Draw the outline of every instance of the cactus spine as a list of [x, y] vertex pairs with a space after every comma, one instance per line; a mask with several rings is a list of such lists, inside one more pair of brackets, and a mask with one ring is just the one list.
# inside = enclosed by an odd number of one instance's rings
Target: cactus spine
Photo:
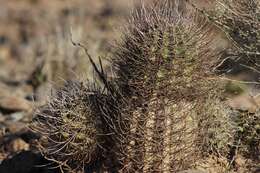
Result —
[[102, 140], [103, 131], [100, 117], [100, 113], [96, 104], [101, 95], [98, 89], [96, 89], [92, 86], [83, 84], [84, 83], [70, 81], [66, 83], [65, 87], [57, 91], [48, 104], [39, 111], [34, 120], [31, 126], [33, 130], [39, 132], [42, 137], [40, 145], [40, 149], [45, 156], [49, 159], [56, 162], [69, 171], [78, 170], [82, 170], [85, 164], [86, 167], [100, 158], [99, 154], [104, 141]]
[[[141, 7], [133, 13], [127, 29], [111, 60], [116, 76], [110, 81], [105, 81], [107, 92], [102, 94], [96, 89], [75, 83], [58, 92], [58, 96], [51, 101], [46, 110], [41, 111], [37, 119], [35, 127], [43, 134], [43, 151], [46, 156], [68, 166], [73, 169], [81, 168], [85, 165], [91, 165], [100, 159], [107, 158], [104, 164], [109, 172], [119, 172], [162, 173], [175, 172], [192, 167], [202, 154], [201, 149], [210, 146], [217, 146], [218, 150], [234, 139], [228, 138], [222, 145], [219, 133], [223, 132], [225, 137], [230, 135], [233, 129], [229, 125], [229, 112], [221, 111], [220, 108], [226, 109], [222, 100], [223, 87], [215, 75], [213, 70], [218, 61], [208, 46], [208, 25], [194, 16], [182, 13], [179, 9], [175, 1], [163, 0], [150, 7]], [[222, 127], [226, 128], [222, 131], [213, 132]], [[220, 120], [215, 117], [223, 117], [224, 123]]]

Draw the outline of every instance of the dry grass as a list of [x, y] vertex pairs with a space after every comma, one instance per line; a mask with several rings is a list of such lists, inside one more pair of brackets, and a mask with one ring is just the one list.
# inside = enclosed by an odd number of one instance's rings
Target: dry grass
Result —
[[236, 66], [242, 66], [249, 70], [259, 72], [260, 42], [259, 44], [260, 36], [260, 20], [259, 16], [260, 12], [260, 6], [259, 1], [255, 0], [240, 0], [236, 1], [228, 0], [217, 0], [216, 4], [216, 9], [212, 11], [208, 12], [204, 10], [199, 10], [208, 17], [209, 20], [211, 21], [224, 32], [233, 45], [233, 48], [229, 50], [225, 50], [223, 56], [222, 60], [219, 66], [219, 70], [223, 70], [224, 72], [228, 72], [239, 67]]

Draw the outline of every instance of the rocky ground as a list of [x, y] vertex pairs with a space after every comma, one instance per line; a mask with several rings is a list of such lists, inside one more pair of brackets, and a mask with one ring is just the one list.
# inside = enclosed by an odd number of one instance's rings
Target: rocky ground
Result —
[[[28, 125], [33, 117], [33, 113], [39, 106], [44, 104], [50, 94], [50, 88], [56, 88], [62, 85], [65, 80], [76, 78], [91, 78], [94, 70], [90, 68], [87, 58], [82, 50], [72, 45], [71, 38], [75, 41], [84, 43], [88, 47], [90, 54], [94, 57], [104, 57], [109, 56], [109, 51], [114, 40], [120, 36], [119, 29], [123, 26], [124, 18], [129, 14], [130, 10], [133, 5], [133, 1], [123, 0], [47, 0], [0, 0], [0, 111], [0, 173], [44, 173], [59, 172], [58, 169], [47, 169], [41, 165], [51, 164], [43, 158], [37, 151], [35, 141], [39, 136], [29, 130]], [[230, 104], [236, 107], [254, 111], [259, 107], [260, 100], [257, 96], [253, 98], [247, 93], [232, 100]], [[243, 78], [247, 78], [251, 75], [244, 74]], [[254, 96], [258, 93], [254, 89]]]

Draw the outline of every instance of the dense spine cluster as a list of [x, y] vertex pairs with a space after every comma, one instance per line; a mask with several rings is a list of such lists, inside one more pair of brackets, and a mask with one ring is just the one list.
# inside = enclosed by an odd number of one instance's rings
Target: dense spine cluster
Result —
[[101, 97], [101, 93], [95, 87], [78, 82], [70, 81], [61, 89], [57, 91], [48, 104], [39, 110], [31, 126], [34, 130], [42, 135], [40, 146], [40, 149], [47, 158], [58, 163], [66, 169], [71, 170], [82, 170], [84, 165], [87, 165], [94, 162], [100, 158], [99, 153], [101, 152], [103, 143], [102, 135], [104, 135], [100, 117], [100, 113], [96, 104]]
[[[115, 126], [113, 130], [123, 134], [115, 136], [115, 140], [118, 146], [115, 150], [121, 162], [122, 166], [121, 172], [175, 172], [189, 167], [193, 164], [195, 159], [201, 154], [197, 149], [200, 144], [198, 140], [199, 126], [200, 117], [199, 113], [206, 103], [207, 97], [212, 93], [220, 91], [220, 84], [214, 79], [213, 68], [216, 61], [208, 48], [207, 31], [206, 23], [201, 23], [197, 24], [194, 17], [180, 15], [180, 11], [176, 11], [175, 4], [171, 1], [165, 1], [152, 7], [143, 7], [134, 12], [128, 26], [128, 31], [124, 36], [122, 42], [118, 47], [115, 56], [112, 60], [112, 64], [115, 68], [116, 78], [114, 79], [118, 94], [117, 101], [121, 110], [119, 117], [124, 123], [124, 128]], [[219, 99], [217, 95], [215, 99]]]

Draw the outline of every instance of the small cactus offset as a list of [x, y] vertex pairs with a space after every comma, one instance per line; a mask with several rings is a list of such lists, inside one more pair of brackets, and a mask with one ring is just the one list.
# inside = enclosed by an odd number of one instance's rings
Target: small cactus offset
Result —
[[231, 148], [234, 146], [235, 139], [235, 135], [237, 130], [237, 125], [234, 121], [235, 112], [231, 108], [218, 98], [214, 95], [208, 98], [204, 106], [200, 111], [199, 118], [199, 130], [200, 146], [200, 150], [207, 154], [212, 153], [220, 157], [225, 158], [229, 157]]
[[135, 11], [132, 15], [127, 31], [112, 60], [112, 64], [115, 68], [116, 75], [115, 82], [119, 93], [116, 101], [120, 108], [120, 120], [124, 123], [120, 123], [112, 128], [116, 135], [114, 137], [117, 145], [114, 150], [117, 153], [122, 165], [121, 172], [174, 172], [191, 167], [197, 158], [200, 157], [200, 153], [197, 149], [201, 142], [199, 141], [199, 114], [201, 109], [206, 109], [206, 103], [210, 93], [215, 94], [216, 99], [221, 99], [216, 95], [221, 95], [221, 82], [217, 81], [214, 75], [213, 70], [217, 60], [213, 58], [212, 53], [208, 47], [207, 32], [207, 25], [201, 21], [196, 21], [194, 16], [182, 16], [178, 10], [174, 1], [165, 0], [151, 7], [143, 7]]
[[100, 112], [97, 109], [97, 101], [101, 95], [100, 91], [89, 85], [89, 86], [79, 82], [73, 82], [71, 81], [66, 83], [65, 87], [57, 91], [48, 104], [38, 112], [31, 126], [33, 130], [40, 133], [42, 136], [40, 143], [40, 149], [46, 158], [56, 162], [69, 171], [76, 170], [83, 170], [84, 165], [87, 166], [99, 159], [98, 153], [100, 153], [102, 144], [103, 144], [102, 135], [103, 134], [101, 121], [99, 116]]

